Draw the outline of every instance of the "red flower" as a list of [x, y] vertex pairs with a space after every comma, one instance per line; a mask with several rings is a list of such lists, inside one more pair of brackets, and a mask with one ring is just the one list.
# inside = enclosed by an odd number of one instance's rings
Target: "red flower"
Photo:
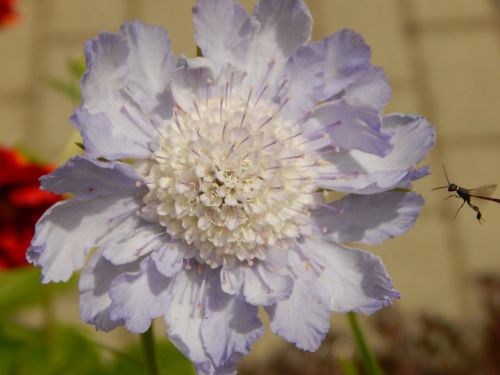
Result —
[[15, 10], [14, 9], [14, 4], [15, 0], [0, 0], [0, 28], [6, 25], [9, 25], [15, 22], [17, 18], [17, 14]]
[[53, 168], [49, 166], [41, 166], [30, 162], [17, 151], [0, 147], [0, 269], [6, 269], [26, 265], [25, 254], [34, 233], [34, 225], [45, 210], [61, 198], [57, 195], [39, 190], [39, 184], [38, 177], [51, 172]]

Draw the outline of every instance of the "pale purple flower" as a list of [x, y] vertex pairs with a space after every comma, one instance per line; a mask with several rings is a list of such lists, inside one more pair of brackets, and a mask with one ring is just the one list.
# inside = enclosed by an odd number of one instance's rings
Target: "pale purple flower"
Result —
[[[124, 24], [118, 33], [104, 33], [86, 43], [87, 70], [81, 82], [82, 102], [71, 119], [84, 138], [85, 155], [75, 157], [41, 181], [44, 189], [58, 193], [72, 193], [74, 198], [54, 205], [40, 220], [27, 258], [42, 269], [42, 282], [65, 281], [80, 268], [81, 318], [102, 331], [121, 325], [138, 334], [147, 330], [153, 318], [164, 318], [168, 337], [195, 365], [200, 374], [234, 373], [238, 360], [248, 352], [264, 330], [256, 312], [263, 305], [269, 317], [272, 331], [304, 350], [315, 351], [328, 331], [331, 311], [372, 313], [399, 297], [379, 257], [348, 246], [344, 243], [376, 244], [407, 231], [415, 221], [424, 202], [418, 194], [394, 189], [411, 187], [411, 181], [427, 174], [427, 169], [415, 168], [434, 144], [434, 130], [423, 117], [398, 114], [383, 116], [382, 111], [391, 94], [383, 69], [370, 65], [370, 49], [359, 35], [346, 29], [318, 42], [310, 42], [312, 18], [302, 0], [261, 0], [250, 17], [234, 0], [200, 0], [194, 10], [195, 38], [205, 57], [193, 59], [174, 56], [165, 30], [136, 22]], [[345, 197], [328, 205], [323, 199], [325, 190], [347, 193]]]

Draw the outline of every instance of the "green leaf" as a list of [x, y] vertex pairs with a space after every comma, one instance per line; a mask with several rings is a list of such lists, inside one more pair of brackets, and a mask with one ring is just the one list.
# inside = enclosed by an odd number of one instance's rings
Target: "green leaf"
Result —
[[48, 82], [52, 88], [73, 100], [73, 101], [78, 102], [80, 101], [80, 92], [78, 84], [74, 82], [67, 82], [60, 79], [55, 78], [51, 78]]
[[201, 48], [198, 46], [196, 46], [196, 57], [203, 57], [203, 54]]
[[86, 69], [86, 64], [84, 59], [82, 58], [73, 58], [68, 61], [68, 69], [73, 77], [79, 80], [85, 71]]
[[395, 188], [390, 191], [397, 192], [410, 192], [414, 191], [412, 189], [404, 188]]
[[72, 278], [69, 283], [64, 283], [44, 285], [40, 283], [40, 270], [34, 268], [29, 266], [19, 268], [0, 272], [0, 319], [12, 314], [23, 308], [29, 307], [37, 304], [41, 304], [48, 295], [62, 292], [75, 287], [76, 277]]

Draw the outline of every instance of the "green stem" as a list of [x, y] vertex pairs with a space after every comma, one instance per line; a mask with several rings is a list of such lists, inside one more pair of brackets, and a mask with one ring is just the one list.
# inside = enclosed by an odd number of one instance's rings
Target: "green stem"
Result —
[[353, 360], [342, 358], [337, 358], [339, 359], [339, 363], [343, 373], [343, 375], [358, 375], [358, 372], [355, 365], [352, 361]]
[[377, 360], [373, 353], [368, 346], [364, 337], [361, 329], [358, 322], [356, 314], [352, 312], [348, 313], [348, 317], [350, 325], [356, 344], [357, 349], [361, 358], [363, 364], [366, 370], [369, 375], [384, 375]]
[[152, 324], [148, 331], [147, 331], [141, 335], [143, 349], [145, 358], [146, 366], [150, 375], [159, 375], [158, 367], [157, 365], [154, 345], [153, 330]]

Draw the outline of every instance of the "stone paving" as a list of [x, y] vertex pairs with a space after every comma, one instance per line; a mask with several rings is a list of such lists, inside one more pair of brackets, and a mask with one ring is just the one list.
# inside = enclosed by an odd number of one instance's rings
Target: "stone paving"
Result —
[[[497, 230], [500, 224], [500, 207], [490, 206], [485, 213], [486, 223], [480, 226], [471, 211], [466, 206], [457, 218], [452, 219], [458, 203], [452, 199], [443, 203], [444, 192], [430, 192], [431, 188], [445, 183], [440, 164], [445, 164], [454, 181], [467, 187], [489, 183], [500, 183], [500, 24], [500, 4], [493, 0], [309, 0], [309, 4], [315, 20], [314, 38], [319, 39], [343, 27], [353, 28], [363, 34], [373, 51], [373, 61], [385, 68], [393, 87], [393, 98], [386, 111], [425, 114], [436, 126], [439, 143], [427, 161], [433, 169], [433, 175], [416, 184], [416, 188], [426, 199], [427, 203], [415, 228], [406, 235], [377, 247], [375, 251], [383, 257], [396, 285], [403, 297], [396, 306], [411, 314], [423, 310], [471, 322], [481, 316], [475, 305], [478, 299], [473, 280], [480, 272], [500, 272], [500, 243]], [[149, 0], [20, 0], [21, 19], [15, 27], [0, 30], [0, 143], [9, 145], [22, 144], [50, 161], [59, 162], [66, 143], [73, 133], [68, 120], [74, 104], [48, 85], [49, 78], [67, 78], [66, 60], [81, 56], [84, 41], [102, 31], [116, 31], [124, 20], [138, 19], [165, 27], [169, 32], [175, 52], [193, 56], [195, 50], [190, 10], [195, 1]], [[249, 0], [244, 3], [250, 9], [254, 2]]]

